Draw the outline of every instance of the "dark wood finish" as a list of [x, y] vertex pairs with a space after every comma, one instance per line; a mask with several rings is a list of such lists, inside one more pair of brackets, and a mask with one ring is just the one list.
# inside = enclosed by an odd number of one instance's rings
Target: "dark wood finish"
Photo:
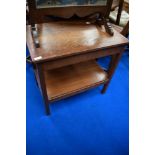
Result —
[[[121, 14], [123, 10], [127, 11], [129, 14], [129, 0], [114, 0], [113, 3], [113, 5], [111, 6], [116, 7], [118, 6], [119, 10], [118, 8], [118, 12], [116, 22], [115, 24], [111, 24], [115, 30], [122, 34], [123, 36], [127, 36], [129, 32], [129, 20], [128, 22], [123, 28], [120, 26], [119, 25], [121, 17]], [[115, 8], [110, 9], [112, 10]]]
[[64, 58], [57, 59], [55, 60], [49, 61], [43, 64], [43, 66], [44, 70], [48, 70], [58, 68], [60, 67], [69, 65], [78, 63], [87, 61], [91, 60], [95, 59], [94, 60], [98, 58], [107, 56], [112, 55], [116, 55], [114, 54], [120, 53], [120, 52], [122, 49], [122, 47], [116, 47], [118, 48], [113, 48], [101, 50], [91, 52], [83, 54], [79, 54], [77, 55], [71, 56]]
[[[92, 52], [98, 50], [110, 48], [114, 47], [118, 47], [120, 45], [127, 44], [128, 40], [121, 35], [116, 31], [114, 31], [114, 36], [112, 37], [107, 34], [104, 29], [102, 29], [99, 27], [92, 24], [81, 23], [73, 22], [52, 22], [54, 23], [39, 24], [37, 25], [40, 48], [36, 49], [33, 43], [34, 42], [31, 33], [31, 27], [27, 25], [27, 44], [29, 48], [31, 51], [31, 55], [32, 61], [36, 63], [42, 61], [42, 62], [50, 60], [79, 54], [83, 54], [88, 52]], [[43, 57], [40, 59], [35, 60], [36, 57], [41, 57], [39, 56]]]
[[[27, 25], [27, 43], [30, 53], [34, 67], [37, 81], [43, 95], [45, 103], [46, 114], [50, 114], [49, 103], [56, 100], [73, 95], [104, 83], [104, 88], [102, 92], [104, 92], [107, 88], [121, 56], [125, 46], [128, 44], [128, 40], [118, 32], [114, 30], [114, 36], [110, 37], [103, 29], [92, 24], [79, 23], [71, 22], [55, 22], [48, 24], [37, 24], [38, 34], [38, 38], [40, 43], [40, 47], [36, 49], [34, 42], [31, 31], [31, 27]], [[97, 58], [103, 57], [108, 55], [112, 55], [112, 60], [110, 66], [106, 72], [97, 65], [94, 61]]]
[[128, 36], [129, 30], [129, 20], [128, 23], [124, 26], [126, 27], [123, 27], [113, 24], [112, 25], [115, 30], [120, 33], [124, 36], [126, 37], [127, 34]]
[[46, 86], [44, 74], [42, 67], [42, 65], [36, 65], [37, 72], [35, 73], [38, 74], [37, 78], [38, 76], [37, 80], [38, 78], [38, 83], [40, 87], [40, 89], [42, 93], [44, 99], [46, 114], [49, 115], [50, 113], [49, 103], [48, 99]]
[[109, 81], [105, 84], [101, 92], [104, 93], [105, 93], [107, 89], [111, 79], [112, 79], [112, 77], [117, 66], [122, 55], [123, 49], [122, 52], [118, 54], [114, 55], [111, 56], [111, 60], [108, 71], [108, 77]]
[[53, 16], [61, 17], [66, 18], [70, 18], [74, 15], [76, 15], [80, 17], [84, 17], [97, 12], [102, 14], [105, 18], [108, 17], [112, 3], [112, 0], [107, 0], [107, 4], [104, 6], [94, 5], [96, 6], [67, 6], [61, 7], [43, 8], [37, 9], [35, 0], [28, 0], [29, 11], [31, 18], [30, 16], [31, 23], [42, 23], [52, 21], [48, 19], [50, 18], [45, 18], [50, 15]]
[[121, 32], [122, 35], [125, 36], [128, 34], [129, 34], [129, 20], [128, 22], [125, 26]]
[[128, 14], [129, 12], [129, 0], [113, 0], [113, 2], [112, 6], [111, 11], [114, 11], [115, 8], [118, 7], [118, 12], [115, 24], [118, 25], [119, 25], [121, 17], [122, 11], [125, 10]]
[[[33, 25], [39, 23], [51, 22], [54, 19], [58, 17], [61, 18], [69, 19], [70, 18], [76, 16], [80, 18], [84, 18], [85, 17], [86, 19], [90, 16], [94, 14], [97, 14], [94, 19], [95, 19], [95, 23], [101, 25], [99, 26], [105, 25], [106, 32], [111, 35], [113, 35], [113, 31], [111, 26], [109, 22], [108, 24], [107, 18], [108, 19], [110, 13], [112, 2], [112, 0], [107, 0], [107, 1], [106, 5], [95, 5], [95, 4], [92, 6], [88, 5], [82, 6], [66, 6], [47, 8], [37, 8], [35, 0], [26, 0], [28, 1], [29, 17], [29, 21], [31, 25]], [[38, 47], [38, 43], [37, 42], [36, 47]], [[99, 21], [101, 22], [98, 22]]]
[[119, 7], [116, 21], [116, 24], [119, 25], [122, 11], [123, 10], [123, 6], [124, 0], [119, 0]]
[[107, 73], [102, 69], [101, 69], [95, 61], [96, 60], [93, 60], [89, 61], [72, 65], [56, 69], [52, 70], [45, 71], [45, 79], [47, 90], [48, 100], [52, 101], [57, 100], [63, 98], [67, 96], [70, 96], [76, 93], [78, 93], [88, 89], [99, 85], [104, 83], [108, 80], [107, 77]]

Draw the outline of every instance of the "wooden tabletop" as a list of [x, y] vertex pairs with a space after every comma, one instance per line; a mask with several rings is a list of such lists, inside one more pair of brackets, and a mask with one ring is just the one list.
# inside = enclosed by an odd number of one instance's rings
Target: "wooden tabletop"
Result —
[[27, 45], [29, 49], [31, 57], [33, 62], [40, 62], [55, 59], [62, 57], [65, 57], [82, 53], [90, 52], [94, 51], [98, 49], [102, 49], [114, 47], [123, 45], [128, 44], [128, 40], [123, 36], [114, 30], [114, 36], [110, 36], [110, 35], [106, 33], [104, 27], [99, 27], [93, 24], [90, 24], [82, 22], [54, 22], [50, 23], [38, 24], [37, 27], [38, 31], [40, 48], [35, 48], [32, 37], [31, 32], [31, 27], [27, 25]]

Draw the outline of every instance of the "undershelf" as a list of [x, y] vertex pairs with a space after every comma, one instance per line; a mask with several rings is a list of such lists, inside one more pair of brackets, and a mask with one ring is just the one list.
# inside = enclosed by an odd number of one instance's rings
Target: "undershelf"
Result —
[[91, 61], [89, 61], [76, 64], [52, 70], [49, 70], [45, 72], [45, 80], [48, 98], [49, 101], [52, 101], [67, 97], [86, 90], [93, 87], [97, 86], [104, 83], [108, 80], [107, 77], [107, 73], [97, 64], [95, 60]]

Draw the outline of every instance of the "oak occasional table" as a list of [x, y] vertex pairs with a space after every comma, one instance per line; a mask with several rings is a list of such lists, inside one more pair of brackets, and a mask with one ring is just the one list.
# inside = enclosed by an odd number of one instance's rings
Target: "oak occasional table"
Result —
[[[104, 93], [106, 90], [119, 61], [126, 45], [128, 44], [128, 40], [123, 36], [114, 30], [114, 35], [112, 36], [106, 33], [104, 27], [99, 27], [95, 25], [83, 22], [70, 22], [63, 21], [59, 22], [53, 22], [49, 23], [37, 24], [38, 38], [40, 46], [39, 48], [36, 48], [34, 42], [31, 32], [31, 26], [27, 26], [27, 44], [31, 57], [38, 85], [42, 93], [44, 100], [45, 104], [46, 114], [49, 115], [50, 113], [49, 103], [81, 92], [86, 90], [100, 85], [104, 85], [104, 86], [101, 92]], [[96, 62], [96, 58], [111, 56], [111, 60], [108, 68], [106, 69], [101, 68]]]

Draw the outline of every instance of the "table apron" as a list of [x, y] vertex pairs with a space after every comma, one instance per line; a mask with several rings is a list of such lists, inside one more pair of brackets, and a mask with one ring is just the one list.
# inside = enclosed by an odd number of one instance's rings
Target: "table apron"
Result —
[[111, 48], [109, 49], [99, 50], [91, 52], [90, 52], [83, 54], [75, 55], [67, 57], [54, 60], [49, 61], [42, 63], [43, 68], [44, 70], [48, 70], [57, 68], [65, 66], [74, 64], [86, 61], [91, 60], [98, 58], [112, 55], [120, 53], [123, 51], [124, 47], [120, 46], [120, 47]]

